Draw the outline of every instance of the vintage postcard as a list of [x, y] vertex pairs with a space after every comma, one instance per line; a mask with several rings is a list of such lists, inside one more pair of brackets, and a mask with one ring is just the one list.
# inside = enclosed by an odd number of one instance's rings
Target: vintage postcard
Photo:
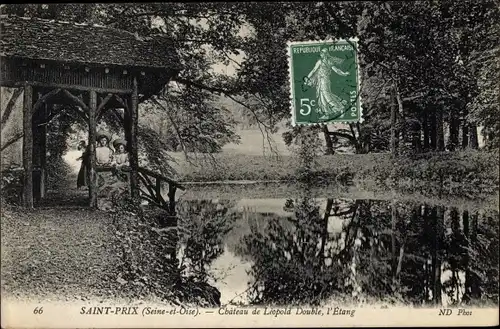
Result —
[[375, 1], [307, 2], [30, 3], [0, 5], [1, 167], [1, 328], [77, 328], [294, 327], [494, 326], [499, 324], [499, 132], [500, 10], [497, 0], [440, 2]]

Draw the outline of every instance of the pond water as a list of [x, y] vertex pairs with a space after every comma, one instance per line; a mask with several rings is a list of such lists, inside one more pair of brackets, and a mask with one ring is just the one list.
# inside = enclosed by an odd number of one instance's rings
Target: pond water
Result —
[[404, 195], [401, 191], [368, 191], [351, 186], [334, 185], [320, 188], [276, 182], [234, 184], [185, 183], [187, 190], [178, 192], [179, 241], [177, 256], [184, 275], [200, 282], [205, 282], [219, 291], [221, 304], [265, 305], [276, 304], [324, 304], [330, 301], [344, 303], [365, 301], [424, 306], [435, 305], [452, 306], [467, 303], [481, 305], [489, 304], [498, 305], [499, 229], [498, 195], [475, 196], [475, 199], [417, 194]]
[[267, 305], [272, 304], [322, 304], [329, 301], [351, 300], [411, 304], [416, 306], [443, 305], [451, 306], [466, 303], [498, 303], [498, 207], [477, 203], [448, 205], [444, 202], [424, 202], [408, 200], [337, 197], [330, 198], [299, 190], [293, 198], [247, 198], [241, 197], [180, 200], [177, 206], [181, 231], [178, 259], [186, 274], [207, 282], [221, 292], [221, 304]]

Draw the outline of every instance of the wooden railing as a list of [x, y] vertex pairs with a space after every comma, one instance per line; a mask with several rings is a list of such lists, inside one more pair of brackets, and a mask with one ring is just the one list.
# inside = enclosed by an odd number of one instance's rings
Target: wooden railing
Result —
[[[139, 167], [138, 174], [139, 179], [142, 184], [139, 188], [141, 198], [159, 207], [168, 211], [171, 216], [175, 216], [175, 196], [177, 189], [183, 190], [186, 189], [182, 185], [175, 181], [151, 170], [145, 168]], [[111, 172], [116, 168], [112, 166], [100, 166], [96, 168], [96, 172]], [[162, 196], [162, 183], [168, 183], [168, 201]], [[126, 172], [132, 171], [130, 167], [125, 166], [120, 169]]]

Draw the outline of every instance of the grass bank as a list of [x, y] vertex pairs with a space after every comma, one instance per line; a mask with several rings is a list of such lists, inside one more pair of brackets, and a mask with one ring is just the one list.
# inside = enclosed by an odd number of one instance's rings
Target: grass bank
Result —
[[[389, 154], [341, 154], [318, 157], [312, 175], [321, 182], [339, 181], [369, 188], [399, 188], [412, 191], [418, 191], [430, 188], [434, 189], [439, 188], [440, 193], [446, 194], [489, 193], [497, 190], [499, 180], [498, 153], [469, 150], [458, 152], [426, 153], [413, 156], [394, 157]], [[300, 162], [294, 156], [263, 156], [215, 153], [213, 160], [200, 159], [192, 163], [188, 163], [179, 156], [177, 168], [179, 181], [187, 182], [205, 182], [249, 180], [254, 181], [291, 181], [295, 180], [300, 169]]]

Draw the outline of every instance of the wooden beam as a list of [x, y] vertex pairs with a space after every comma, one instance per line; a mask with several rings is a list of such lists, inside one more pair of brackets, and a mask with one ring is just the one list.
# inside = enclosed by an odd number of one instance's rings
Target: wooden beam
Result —
[[77, 107], [76, 107], [75, 111], [83, 118], [85, 122], [88, 122], [89, 120], [89, 114], [82, 109], [81, 109]]
[[157, 203], [156, 200], [155, 200], [146, 193], [143, 189], [139, 188], [139, 192], [142, 192], [142, 194], [140, 194], [141, 198], [142, 198], [147, 201], [151, 203], [152, 204], [156, 205], [161, 208], [162, 206], [162, 205]]
[[151, 186], [152, 186], [150, 181], [148, 182], [147, 176], [139, 174], [138, 176], [139, 178], [143, 183], [147, 190], [148, 190], [149, 194], [142, 190], [142, 189], [140, 190], [144, 192], [142, 193], [148, 194], [153, 200], [157, 200], [156, 203], [160, 204], [155, 196], [154, 190], [153, 190]]
[[[152, 192], [152, 194], [158, 202], [158, 203], [162, 205], [166, 205], [167, 204], [162, 195], [161, 194], [161, 189], [159, 193], [158, 192], [158, 179], [155, 179], [156, 181], [155, 185], [148, 176], [147, 174], [141, 173], [139, 170], [139, 177], [143, 176], [147, 181], [148, 190], [149, 188]], [[155, 190], [153, 190], [153, 185], [155, 188]]]
[[175, 201], [176, 187], [173, 185], [169, 184], [169, 190], [168, 194], [169, 202], [169, 212], [171, 216], [175, 216], [176, 215], [175, 206]]
[[[72, 100], [85, 111], [89, 111], [89, 108], [81, 99], [74, 95], [69, 91], [65, 89], [62, 90], [65, 95]], [[92, 91], [90, 93], [92, 96]], [[95, 91], [94, 92], [95, 94]], [[97, 100], [96, 101], [97, 103]]]
[[129, 110], [124, 112], [123, 121], [124, 133], [126, 141], [127, 141], [127, 151], [130, 152], [131, 139], [130, 134], [130, 122], [131, 122]]
[[[44, 198], [46, 194], [47, 180], [48, 179], [46, 170], [47, 164], [47, 158], [46, 154], [47, 150], [47, 125], [44, 125], [38, 128], [41, 129], [40, 136], [40, 144], [42, 148], [40, 155], [41, 159], [41, 163], [40, 192], [40, 198]], [[47, 110], [48, 105], [45, 103], [42, 109], [44, 121], [46, 121], [48, 116], [48, 108]]]
[[162, 198], [161, 191], [161, 179], [155, 178], [155, 192], [157, 196], [158, 194], [158, 198], [159, 200], [161, 196]]
[[89, 206], [92, 208], [97, 208], [97, 176], [95, 168], [96, 164], [96, 117], [97, 99], [97, 95], [96, 91], [90, 91], [89, 116], [89, 164], [88, 173], [89, 195]]
[[33, 113], [35, 112], [42, 103], [44, 103], [50, 98], [54, 96], [60, 92], [61, 90], [60, 88], [56, 88], [38, 98], [38, 99], [34, 105], [33, 106]]
[[35, 200], [38, 201], [45, 197], [46, 165], [46, 147], [47, 117], [47, 104], [44, 102], [40, 109], [35, 112], [35, 108], [31, 109], [33, 113], [32, 117], [33, 145], [33, 152], [32, 150], [34, 172], [33, 177], [33, 184], [34, 190], [33, 195]]
[[185, 190], [185, 187], [180, 184], [177, 182], [151, 170], [142, 167], [138, 169], [140, 170], [139, 171], [145, 174], [155, 178], [160, 179], [167, 182], [172, 185], [173, 185], [177, 188], [182, 189], [180, 190]]
[[101, 118], [104, 112], [104, 108], [105, 106], [113, 96], [113, 95], [114, 94], [108, 93], [106, 97], [103, 99], [99, 105], [96, 110], [96, 115], [97, 121]]
[[127, 101], [125, 101], [119, 96], [115, 94], [114, 96], [117, 101], [124, 107], [125, 111], [128, 111], [128, 106], [126, 102]]
[[129, 127], [124, 128], [129, 129], [130, 147], [130, 165], [132, 170], [130, 176], [131, 189], [131, 193], [133, 198], [137, 198], [139, 196], [138, 183], [138, 170], [139, 166], [138, 159], [138, 143], [137, 139], [138, 127], [138, 85], [137, 78], [135, 75], [133, 78], [133, 86], [132, 93], [130, 99], [130, 107], [129, 111], [130, 115], [130, 120]]
[[[86, 86], [78, 85], [63, 84], [53, 83], [47, 83], [34, 81], [27, 82], [34, 87], [54, 88], [58, 88], [71, 90], [86, 91], [94, 91], [98, 93], [109, 93], [126, 95], [130, 95], [133, 91], [132, 89], [125, 89], [103, 88], [98, 88]], [[25, 82], [13, 81], [1, 81], [3, 87], [4, 86], [23, 87]]]
[[33, 171], [32, 154], [33, 150], [32, 121], [33, 91], [33, 87], [26, 83], [24, 86], [23, 113], [23, 131], [24, 135], [23, 140], [23, 165], [24, 171], [23, 194], [23, 206], [27, 208], [33, 208]]

